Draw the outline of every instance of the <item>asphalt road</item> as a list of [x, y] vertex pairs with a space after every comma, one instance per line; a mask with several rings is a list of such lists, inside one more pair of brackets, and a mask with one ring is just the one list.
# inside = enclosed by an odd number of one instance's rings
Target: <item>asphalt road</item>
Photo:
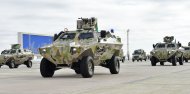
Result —
[[35, 62], [33, 68], [29, 69], [24, 65], [20, 65], [18, 69], [10, 69], [6, 66], [2, 66], [0, 70], [0, 94], [190, 94], [190, 63], [186, 63], [182, 66], [173, 66], [172, 67], [170, 63], [166, 63], [166, 66], [156, 66], [154, 67], [150, 66], [150, 61], [146, 62], [126, 62], [121, 64], [120, 74], [115, 75], [111, 75], [108, 69], [101, 67], [95, 67], [95, 75], [91, 78], [82, 78], [81, 75], [76, 75], [73, 70], [67, 68], [56, 71], [53, 78], [42, 78], [40, 74], [39, 67], [39, 62]]

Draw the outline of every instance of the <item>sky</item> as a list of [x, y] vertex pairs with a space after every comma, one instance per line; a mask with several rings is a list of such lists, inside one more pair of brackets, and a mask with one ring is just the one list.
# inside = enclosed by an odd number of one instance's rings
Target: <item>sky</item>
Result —
[[127, 49], [127, 29], [130, 29], [129, 34], [129, 48], [130, 56], [135, 49], [144, 49], [148, 54], [152, 49], [152, 44], [159, 42], [163, 42], [163, 36], [175, 36], [176, 40], [181, 42], [183, 46], [186, 46], [190, 40], [190, 0], [1, 0], [0, 7], [0, 52], [4, 49], [10, 48], [10, 44], [17, 43], [18, 40], [17, 35], [18, 32], [23, 32], [41, 34], [53, 35], [54, 33], [58, 33], [66, 28], [70, 30], [76, 30], [76, 22], [77, 18], [82, 17], [97, 17], [99, 29], [103, 30], [107, 30], [114, 29], [116, 34], [121, 37], [124, 45], [123, 48], [126, 55]]

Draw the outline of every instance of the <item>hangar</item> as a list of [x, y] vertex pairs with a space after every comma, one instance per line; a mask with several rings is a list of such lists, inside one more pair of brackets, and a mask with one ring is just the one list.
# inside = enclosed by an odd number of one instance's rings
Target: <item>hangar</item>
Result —
[[53, 40], [53, 36], [48, 35], [36, 34], [30, 33], [18, 32], [18, 43], [21, 44], [21, 48], [25, 49], [29, 49], [35, 54], [39, 54], [38, 49], [39, 48], [46, 45], [51, 44]]

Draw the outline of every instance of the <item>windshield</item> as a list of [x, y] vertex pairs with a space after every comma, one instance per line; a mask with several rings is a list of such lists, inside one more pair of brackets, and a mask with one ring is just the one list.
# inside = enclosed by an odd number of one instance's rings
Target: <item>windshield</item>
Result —
[[10, 53], [12, 54], [16, 53], [16, 50], [11, 50]]
[[89, 32], [85, 33], [81, 33], [80, 32], [79, 39], [85, 39], [94, 38], [94, 36], [92, 32]]
[[137, 50], [136, 51], [135, 49], [134, 54], [141, 54], [141, 51]]
[[66, 33], [64, 34], [59, 38], [63, 40], [70, 39], [74, 39], [76, 34], [77, 33]]
[[9, 50], [5, 50], [0, 53], [2, 54], [9, 54], [10, 51]]
[[157, 44], [156, 48], [165, 48], [165, 44]]
[[174, 48], [175, 46], [175, 44], [169, 44], [168, 43], [167, 48]]

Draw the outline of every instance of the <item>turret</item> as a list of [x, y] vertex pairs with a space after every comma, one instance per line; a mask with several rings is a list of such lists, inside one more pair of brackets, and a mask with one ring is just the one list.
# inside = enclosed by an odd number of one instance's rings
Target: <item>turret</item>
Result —
[[20, 49], [21, 45], [19, 44], [12, 44], [11, 47], [11, 49]]
[[164, 42], [169, 43], [170, 43], [174, 40], [174, 36], [165, 36], [164, 38]]
[[83, 17], [79, 18], [79, 20], [77, 20], [77, 29], [79, 30], [83, 29], [84, 30], [93, 30], [98, 31], [97, 20], [98, 19], [94, 17], [88, 18], [81, 18]]

